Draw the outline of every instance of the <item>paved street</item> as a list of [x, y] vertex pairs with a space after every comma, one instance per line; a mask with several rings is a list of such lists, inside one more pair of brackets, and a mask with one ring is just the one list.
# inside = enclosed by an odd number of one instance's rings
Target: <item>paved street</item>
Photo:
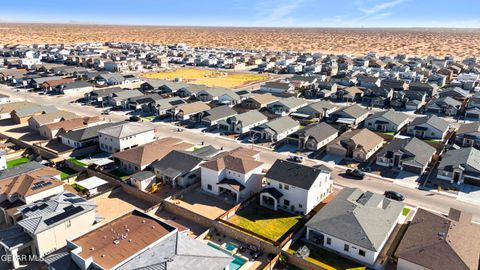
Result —
[[[335, 168], [332, 174], [335, 184], [343, 186], [356, 187], [375, 192], [382, 193], [386, 190], [393, 190], [405, 194], [407, 204], [415, 205], [439, 212], [447, 213], [450, 207], [455, 208], [473, 213], [476, 221], [480, 223], [480, 206], [471, 204], [443, 195], [398, 185], [388, 181], [381, 180], [371, 177], [366, 177], [363, 181], [348, 179], [338, 175], [343, 172], [343, 169]], [[69, 97], [53, 96], [43, 96], [31, 93], [18, 92], [0, 85], [0, 93], [9, 95], [13, 101], [26, 100], [46, 105], [53, 105], [60, 109], [68, 110], [78, 114], [88, 116], [99, 115], [101, 109], [76, 104], [68, 103], [79, 98], [82, 96]], [[202, 133], [198, 130], [190, 130], [186, 129], [182, 132], [177, 132], [176, 128], [170, 124], [161, 122], [153, 123], [149, 122], [144, 124], [155, 126], [159, 137], [168, 136], [174, 136], [189, 142], [199, 144], [204, 142], [205, 146], [209, 144], [229, 150], [241, 146], [239, 142], [235, 141], [212, 134]], [[286, 157], [288, 153], [279, 153], [259, 147], [254, 147], [261, 152], [261, 160], [267, 164], [271, 164], [277, 159]], [[124, 112], [113, 112], [105, 118], [115, 121], [123, 120], [127, 118]], [[311, 165], [320, 164], [320, 161], [307, 160], [305, 163]]]

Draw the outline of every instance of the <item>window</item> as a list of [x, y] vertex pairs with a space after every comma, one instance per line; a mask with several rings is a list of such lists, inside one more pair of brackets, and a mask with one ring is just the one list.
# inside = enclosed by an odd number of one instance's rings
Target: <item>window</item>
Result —
[[282, 189], [282, 185], [283, 184], [279, 183], [279, 189]]
[[359, 250], [358, 254], [361, 256], [365, 257], [366, 254], [364, 250], [360, 249]]
[[299, 204], [299, 208], [303, 208], [303, 205], [301, 204]]
[[66, 224], [66, 228], [72, 227], [71, 226], [71, 220], [67, 220], [69, 221], [66, 221], [65, 226]]
[[289, 190], [289, 185], [285, 184], [284, 187], [285, 190]]
[[344, 244], [344, 251], [348, 252], [349, 250], [349, 245], [348, 244]]
[[370, 126], [372, 126], [372, 123], [370, 122], [367, 124]]
[[208, 190], [212, 190], [212, 185], [208, 184], [207, 187]]
[[285, 206], [289, 206], [290, 205], [290, 201], [286, 199], [284, 199], [284, 204]]
[[327, 237], [326, 242], [327, 245], [331, 245], [331, 238]]

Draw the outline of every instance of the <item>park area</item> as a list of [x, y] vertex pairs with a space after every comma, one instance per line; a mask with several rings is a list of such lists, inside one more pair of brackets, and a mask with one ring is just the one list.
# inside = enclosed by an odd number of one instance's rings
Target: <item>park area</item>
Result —
[[212, 70], [188, 68], [175, 69], [177, 70], [142, 74], [144, 78], [151, 79], [166, 79], [164, 80], [182, 79], [183, 82], [201, 85], [205, 85], [209, 87], [238, 88], [250, 84], [264, 81], [269, 79], [268, 76], [259, 74], [239, 73], [235, 73]]
[[272, 241], [278, 241], [298, 223], [302, 220], [301, 216], [285, 212], [280, 210], [276, 211], [261, 206], [255, 203], [252, 203], [238, 212], [231, 218], [227, 221], [230, 223], [246, 230], [262, 236]]

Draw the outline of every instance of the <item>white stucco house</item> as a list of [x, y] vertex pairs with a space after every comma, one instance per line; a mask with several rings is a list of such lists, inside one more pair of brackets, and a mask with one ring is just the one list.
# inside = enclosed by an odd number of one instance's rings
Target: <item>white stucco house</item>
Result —
[[136, 146], [142, 145], [153, 141], [155, 136], [155, 132], [153, 128], [149, 127], [136, 123], [123, 123], [125, 124], [109, 127], [98, 131], [99, 137], [99, 141], [100, 149], [105, 152], [110, 153], [114, 153], [132, 148]]
[[280, 209], [291, 212], [303, 214], [307, 214], [324, 199], [331, 193], [333, 181], [331, 179], [331, 170], [325, 166], [321, 166], [315, 168], [284, 160], [277, 160], [268, 171], [265, 177], [266, 181], [265, 187], [260, 194], [260, 205], [276, 210]]

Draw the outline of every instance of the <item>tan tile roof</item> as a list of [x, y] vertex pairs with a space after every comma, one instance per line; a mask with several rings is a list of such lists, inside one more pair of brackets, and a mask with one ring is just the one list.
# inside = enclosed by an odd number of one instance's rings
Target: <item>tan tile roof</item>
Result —
[[102, 117], [96, 116], [94, 117], [90, 117], [76, 118], [62, 121], [45, 125], [44, 126], [50, 130], [65, 129], [63, 130], [68, 131], [85, 127], [89, 124], [103, 121]]
[[17, 110], [23, 108], [31, 107], [35, 105], [38, 106], [38, 104], [31, 103], [31, 102], [22, 101], [20, 102], [13, 102], [2, 104], [0, 106], [0, 113], [9, 113], [13, 111], [13, 110]]
[[266, 94], [261, 94], [251, 97], [252, 100], [254, 100], [260, 104], [265, 105], [279, 100], [280, 99], [276, 97], [269, 93], [264, 93]]
[[54, 80], [44, 82], [42, 85], [48, 85], [50, 87], [54, 87], [65, 84], [69, 83], [74, 81], [74, 79], [70, 78], [66, 78], [62, 79]]
[[231, 155], [238, 156], [242, 156], [252, 158], [259, 154], [260, 152], [257, 150], [247, 148], [243, 147], [239, 147], [232, 150], [229, 152]]
[[342, 141], [352, 141], [356, 145], [363, 148], [367, 152], [374, 148], [383, 142], [383, 138], [373, 132], [369, 130], [364, 128], [365, 129], [358, 129], [344, 133], [333, 141], [332, 140], [332, 144], [341, 144]]
[[176, 108], [179, 110], [182, 110], [184, 114], [184, 115], [188, 115], [194, 113], [205, 111], [211, 109], [206, 103], [199, 101], [198, 102], [188, 103], [180, 105]]
[[[64, 184], [62, 181], [54, 179], [51, 177], [60, 175], [60, 171], [49, 167], [47, 167], [42, 169], [25, 174], [20, 175], [13, 177], [0, 180], [0, 194], [10, 196], [16, 193], [22, 196], [27, 197], [44, 191]], [[34, 189], [32, 189], [33, 185], [41, 181], [46, 182], [51, 182], [51, 184], [49, 185]]]
[[238, 156], [230, 154], [220, 155], [216, 159], [208, 161], [200, 165], [200, 166], [216, 171], [220, 171], [226, 169], [230, 170], [244, 174], [253, 170], [259, 167], [263, 166], [263, 163], [255, 160], [249, 157], [243, 156]]
[[[110, 269], [146, 248], [171, 232], [175, 229], [168, 225], [158, 221], [151, 217], [143, 215], [136, 211], [134, 211], [108, 223], [99, 228], [88, 233], [74, 240], [73, 243], [83, 249], [78, 255], [84, 259], [93, 258], [93, 261], [106, 269]], [[122, 234], [124, 237], [122, 240]]]
[[34, 120], [41, 125], [48, 124], [53, 122], [61, 118], [67, 120], [68, 120], [80, 117], [74, 113], [68, 111], [58, 110], [60, 111], [56, 111], [48, 113], [36, 115], [32, 116], [31, 119]]
[[151, 164], [153, 161], [161, 159], [173, 150], [186, 150], [192, 148], [194, 145], [182, 141], [181, 139], [169, 137], [165, 137], [156, 141], [140, 146], [127, 150], [113, 154], [113, 157], [122, 160], [135, 164], [142, 166]]

